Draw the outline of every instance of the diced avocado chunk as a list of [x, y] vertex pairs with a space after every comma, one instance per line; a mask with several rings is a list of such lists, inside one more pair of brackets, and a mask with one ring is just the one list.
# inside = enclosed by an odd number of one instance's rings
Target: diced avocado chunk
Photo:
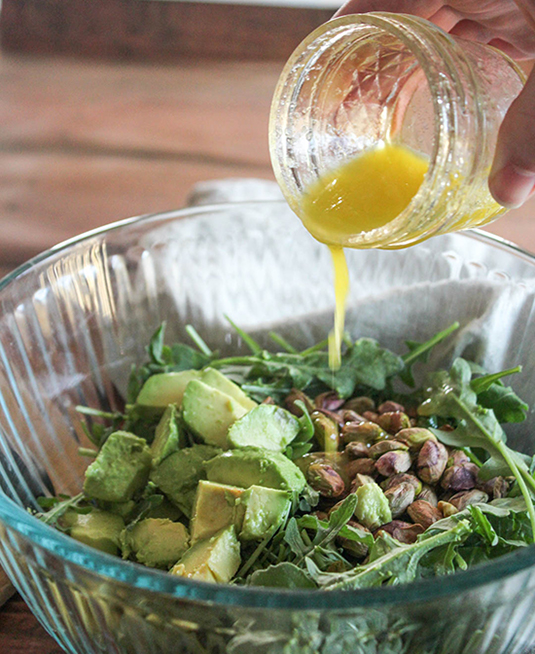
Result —
[[227, 583], [235, 576], [240, 564], [240, 546], [235, 533], [235, 527], [231, 525], [209, 538], [195, 543], [183, 556], [175, 566], [171, 569], [171, 573], [197, 580], [211, 582]]
[[[175, 505], [171, 503], [168, 499], [164, 497], [162, 502], [157, 503], [150, 508], [146, 517], [155, 518], [165, 518], [173, 521], [177, 521], [183, 516], [183, 512]], [[102, 502], [97, 503], [101, 509], [120, 516], [128, 523], [132, 519], [134, 511], [139, 504], [132, 500], [120, 503]]]
[[[242, 488], [201, 480], [198, 484], [192, 519], [190, 526], [192, 543], [208, 538], [225, 527], [234, 524], [238, 530], [241, 528], [241, 519], [243, 519], [243, 511], [239, 511], [240, 503], [240, 496], [246, 491]], [[239, 516], [240, 524], [236, 524]]]
[[250, 398], [242, 391], [240, 387], [216, 369], [210, 368], [205, 368], [202, 372], [200, 381], [224, 393], [232, 398], [244, 407], [248, 411], [257, 406], [256, 402]]
[[180, 509], [166, 498], [164, 498], [162, 502], [151, 508], [149, 512], [147, 517], [154, 518], [168, 519], [174, 522], [179, 520], [184, 514]]
[[133, 511], [136, 506], [136, 501], [130, 500], [126, 502], [107, 502], [101, 501], [98, 503], [100, 508], [105, 511], [121, 516], [122, 520], [128, 521]]
[[275, 405], [262, 404], [257, 406], [233, 424], [228, 431], [228, 443], [231, 448], [240, 448], [251, 446], [281, 452], [298, 434], [300, 427], [299, 420], [288, 411]]
[[124, 559], [132, 555], [139, 562], [149, 567], [162, 568], [168, 568], [176, 563], [188, 548], [189, 544], [189, 535], [185, 525], [166, 519], [148, 518], [140, 521], [131, 528], [124, 529], [121, 534], [121, 546]]
[[200, 381], [193, 380], [188, 385], [184, 394], [183, 403], [183, 417], [186, 424], [192, 431], [206, 443], [218, 446], [224, 449], [228, 449], [227, 437], [228, 429], [233, 423], [244, 415], [248, 411], [242, 405], [223, 392]]
[[213, 534], [230, 525], [234, 524], [240, 540], [251, 540], [262, 539], [271, 528], [279, 525], [289, 509], [290, 499], [288, 492], [265, 487], [253, 486], [246, 490], [238, 487], [201, 480], [198, 485], [191, 526], [192, 543], [209, 538]]
[[131, 499], [136, 492], [145, 486], [148, 478], [152, 459], [149, 447], [144, 439], [125, 431], [117, 431], [110, 435], [94, 460], [87, 469], [85, 474], [84, 491], [88, 497], [111, 502], [126, 502]]
[[184, 431], [182, 426], [178, 420], [177, 409], [174, 404], [170, 404], [166, 409], [155, 430], [155, 436], [151, 446], [152, 464], [154, 466], [158, 465], [161, 461], [174, 452], [186, 446], [186, 440]]
[[120, 535], [124, 527], [124, 520], [119, 516], [99, 509], [93, 508], [88, 514], [81, 514], [74, 511], [68, 511], [64, 517], [64, 524], [70, 525], [69, 533], [71, 537], [80, 542], [110, 554], [117, 555], [120, 543]]
[[246, 488], [255, 485], [284, 490], [300, 492], [306, 485], [305, 477], [299, 468], [282, 453], [256, 448], [249, 447], [225, 452], [208, 461], [205, 466], [208, 480], [213, 482]]
[[143, 385], [136, 399], [136, 405], [146, 407], [163, 410], [170, 404], [174, 404], [181, 406], [184, 393], [188, 383], [192, 380], [200, 378], [201, 374], [198, 370], [186, 370], [184, 371], [164, 373], [152, 375]]
[[371, 481], [356, 489], [357, 503], [354, 513], [360, 523], [369, 529], [373, 530], [384, 524], [388, 523], [392, 521], [392, 515], [388, 500], [379, 485], [372, 481]]
[[222, 451], [218, 448], [208, 445], [195, 445], [192, 447], [183, 449], [173, 453], [166, 458], [156, 467], [151, 471], [151, 481], [177, 506], [190, 518], [197, 486], [200, 479], [205, 476], [204, 463]]
[[241, 526], [241, 530], [238, 535], [240, 540], [262, 540], [270, 530], [279, 526], [289, 510], [291, 502], [288, 492], [270, 488], [257, 486], [253, 486], [243, 493], [240, 503], [245, 509]]

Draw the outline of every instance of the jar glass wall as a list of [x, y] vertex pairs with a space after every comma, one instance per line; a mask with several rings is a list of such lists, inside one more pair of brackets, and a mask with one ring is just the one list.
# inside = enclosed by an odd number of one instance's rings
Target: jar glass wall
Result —
[[[344, 16], [327, 23], [314, 32], [297, 48], [284, 69], [274, 96], [270, 121], [270, 149], [276, 177], [289, 204], [313, 234], [323, 242], [351, 247], [398, 247], [408, 245], [433, 235], [488, 223], [506, 210], [490, 197], [487, 183], [499, 126], [510, 104], [520, 91], [524, 80], [523, 73], [509, 58], [492, 48], [451, 37], [429, 22], [415, 17], [383, 13]], [[401, 145], [430, 162], [423, 182], [410, 203], [397, 217], [379, 228], [348, 234], [336, 240], [317, 223], [309, 224], [303, 210], [303, 197], [314, 182], [349, 161], [372, 149], [391, 143]]]

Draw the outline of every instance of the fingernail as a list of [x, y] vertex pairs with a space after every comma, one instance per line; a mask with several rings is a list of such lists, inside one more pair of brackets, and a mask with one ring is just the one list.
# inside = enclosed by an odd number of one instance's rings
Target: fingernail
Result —
[[503, 206], [509, 208], [515, 208], [521, 206], [535, 190], [535, 173], [526, 171], [520, 169], [512, 163], [508, 163], [491, 176], [489, 180], [489, 188], [496, 201]]

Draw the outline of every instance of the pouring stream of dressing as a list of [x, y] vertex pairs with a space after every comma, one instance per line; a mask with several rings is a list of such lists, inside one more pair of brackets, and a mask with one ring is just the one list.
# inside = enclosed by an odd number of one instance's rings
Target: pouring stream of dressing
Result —
[[346, 305], [349, 288], [349, 274], [342, 244], [349, 236], [384, 226], [398, 216], [408, 205], [420, 187], [428, 167], [428, 160], [404, 146], [388, 143], [380, 147], [369, 150], [322, 177], [308, 187], [303, 197], [301, 214], [303, 222], [314, 237], [329, 246], [332, 255], [334, 272], [335, 305], [334, 328], [329, 337], [329, 360], [332, 370], [337, 369], [341, 362], [341, 345], [343, 336]]

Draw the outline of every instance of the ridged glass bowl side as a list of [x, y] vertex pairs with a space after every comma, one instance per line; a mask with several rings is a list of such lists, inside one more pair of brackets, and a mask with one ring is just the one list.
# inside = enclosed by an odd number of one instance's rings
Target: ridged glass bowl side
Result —
[[[79, 492], [87, 461], [77, 455], [79, 445], [88, 445], [76, 406], [82, 403], [108, 410], [121, 409], [130, 365], [144, 361], [146, 344], [155, 328], [166, 319], [169, 340], [186, 339], [185, 324], [192, 323], [211, 347], [239, 353], [244, 346], [225, 320], [225, 313], [269, 349], [268, 331], [275, 328], [300, 348], [324, 338], [332, 322], [333, 295], [330, 262], [326, 249], [313, 241], [283, 203], [244, 203], [177, 212], [122, 223], [75, 240], [41, 256], [0, 284], [0, 490], [0, 561], [38, 618], [70, 653], [228, 652], [236, 654], [290, 652], [449, 652], [522, 652], [533, 641], [534, 555], [531, 548], [492, 564], [438, 581], [419, 582], [410, 586], [344, 593], [298, 593], [209, 585], [183, 580], [96, 552], [43, 525], [28, 512], [38, 495]], [[347, 327], [353, 336], [371, 336], [400, 352], [406, 340], [422, 340], [456, 320], [462, 324], [457, 337], [436, 351], [428, 367], [449, 363], [454, 355], [466, 353], [491, 369], [523, 364], [526, 372], [515, 381], [515, 390], [533, 404], [535, 400], [533, 337], [535, 330], [533, 311], [535, 264], [531, 256], [507, 244], [480, 234], [444, 236], [402, 252], [354, 251], [348, 253], [352, 280]], [[530, 452], [535, 441], [532, 413], [527, 423], [510, 432], [513, 443]]]

